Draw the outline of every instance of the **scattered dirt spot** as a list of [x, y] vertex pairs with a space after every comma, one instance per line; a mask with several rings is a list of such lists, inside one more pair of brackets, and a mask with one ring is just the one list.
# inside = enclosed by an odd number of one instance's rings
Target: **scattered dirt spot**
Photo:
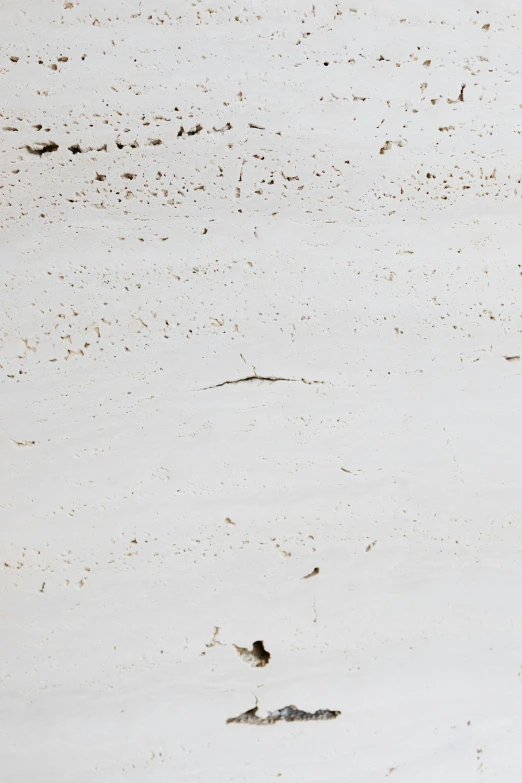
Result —
[[198, 123], [195, 127], [188, 131], [185, 131], [184, 127], [180, 126], [177, 136], [178, 138], [186, 136], [194, 136], [200, 133], [204, 128]]
[[365, 550], [367, 552], [371, 551], [371, 549], [375, 546], [377, 542], [375, 541], [374, 541], [368, 545]]
[[312, 572], [311, 572], [303, 577], [301, 578], [304, 579], [308, 579], [320, 573], [320, 571], [319, 567], [315, 567]]
[[404, 141], [400, 139], [396, 141], [387, 140], [384, 145], [380, 148], [380, 154], [382, 155], [387, 151], [391, 150], [393, 145], [400, 147], [402, 147], [405, 145], [405, 141]]
[[206, 648], [211, 648], [217, 646], [222, 646], [222, 644], [217, 638], [221, 629], [217, 626], [215, 626], [214, 629], [213, 635], [210, 643], [206, 644]]
[[120, 139], [116, 140], [116, 145], [119, 150], [123, 149], [126, 147], [131, 147], [129, 148], [135, 149], [139, 147], [139, 144], [136, 140], [127, 144], [124, 144]]
[[505, 360], [508, 361], [515, 361], [520, 360], [520, 355], [512, 355], [510, 356], [504, 356]]
[[36, 441], [32, 440], [26, 440], [20, 441], [12, 437], [3, 426], [1, 428], [5, 433], [11, 442], [15, 445], [19, 447], [31, 447], [36, 445]]
[[460, 102], [464, 102], [464, 92], [466, 85], [462, 83], [460, 92], [458, 97], [456, 100], [448, 98], [447, 101], [448, 104], [454, 104]]
[[221, 128], [219, 128], [213, 127], [214, 132], [218, 132], [223, 133], [232, 129], [232, 126], [230, 122], [227, 122], [226, 125]]

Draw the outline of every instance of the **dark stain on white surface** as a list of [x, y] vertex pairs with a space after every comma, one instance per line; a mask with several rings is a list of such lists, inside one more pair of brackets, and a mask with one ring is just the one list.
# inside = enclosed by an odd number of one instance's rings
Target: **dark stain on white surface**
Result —
[[238, 653], [244, 662], [245, 662], [256, 668], [265, 666], [270, 662], [271, 655], [264, 647], [263, 641], [259, 640], [254, 642], [251, 651], [247, 648], [241, 647], [234, 645]]
[[311, 572], [303, 577], [301, 578], [304, 579], [308, 579], [320, 573], [320, 571], [319, 567], [315, 567]]
[[235, 717], [227, 719], [227, 724], [234, 723], [257, 725], [270, 725], [282, 721], [286, 722], [303, 721], [318, 721], [331, 720], [339, 716], [341, 712], [337, 710], [321, 709], [311, 713], [299, 709], [294, 705], [290, 705], [268, 713], [264, 718], [257, 715], [258, 710], [257, 706]]
[[59, 145], [52, 141], [45, 143], [40, 143], [34, 146], [29, 145], [25, 145], [25, 148], [30, 154], [40, 156], [44, 154], [50, 153], [54, 152], [59, 149]]

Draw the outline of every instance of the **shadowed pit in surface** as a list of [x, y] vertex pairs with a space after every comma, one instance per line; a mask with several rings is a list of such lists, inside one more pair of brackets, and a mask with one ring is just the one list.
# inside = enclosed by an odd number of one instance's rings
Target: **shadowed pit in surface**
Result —
[[264, 647], [263, 641], [259, 640], [253, 643], [252, 650], [235, 645], [234, 646], [241, 657], [244, 661], [254, 667], [262, 667], [267, 665], [270, 659], [271, 655]]
[[341, 713], [337, 710], [322, 709], [312, 713], [300, 710], [293, 705], [290, 705], [268, 713], [263, 719], [257, 715], [258, 708], [257, 706], [235, 717], [227, 719], [227, 724], [232, 723], [239, 723], [259, 725], [271, 725], [280, 721], [290, 722], [299, 721], [315, 721], [330, 720], [338, 717]]

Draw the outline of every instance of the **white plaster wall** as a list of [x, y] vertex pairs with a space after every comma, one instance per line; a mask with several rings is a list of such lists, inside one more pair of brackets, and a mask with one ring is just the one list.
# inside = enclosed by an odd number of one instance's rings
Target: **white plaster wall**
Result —
[[[522, 95], [521, 14], [516, 1], [429, 0], [217, 3], [164, 0], [3, 0], [0, 9], [0, 186], [1, 559], [0, 764], [4, 783], [202, 782], [375, 783], [389, 776], [397, 783], [520, 783], [522, 771], [521, 470], [521, 296]], [[226, 725], [226, 720], [255, 705], [266, 711], [293, 704], [304, 710], [342, 710], [334, 721], [254, 726]], [[247, 646], [262, 638], [272, 657], [266, 668], [250, 668], [232, 646]], [[254, 375], [285, 379], [209, 387]]]

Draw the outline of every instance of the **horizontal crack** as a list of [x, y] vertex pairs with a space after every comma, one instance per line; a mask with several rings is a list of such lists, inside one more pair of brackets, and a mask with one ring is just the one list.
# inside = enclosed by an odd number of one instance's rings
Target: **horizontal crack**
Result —
[[251, 375], [245, 377], [233, 380], [227, 380], [217, 384], [208, 387], [204, 387], [199, 391], [213, 389], [223, 387], [227, 385], [233, 385], [255, 381], [259, 381], [272, 383], [281, 382], [301, 382], [308, 385], [321, 384], [325, 382], [316, 380], [310, 381], [303, 378], [300, 379], [296, 378], [290, 378], [275, 376], [269, 376]]

